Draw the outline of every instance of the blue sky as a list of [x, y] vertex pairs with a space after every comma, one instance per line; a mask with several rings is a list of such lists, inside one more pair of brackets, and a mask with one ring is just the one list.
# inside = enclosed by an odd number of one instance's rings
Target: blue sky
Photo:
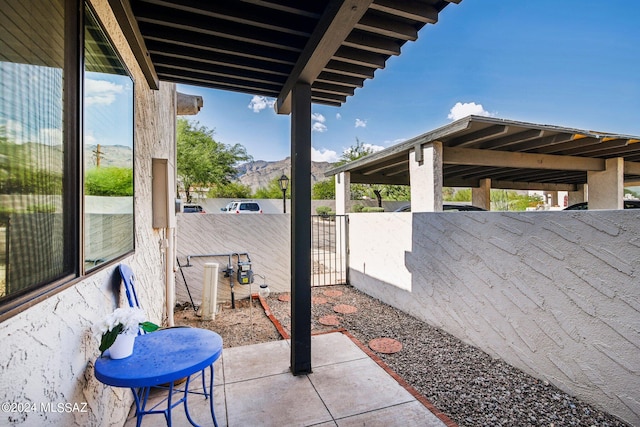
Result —
[[[385, 69], [376, 71], [374, 79], [366, 81], [342, 107], [313, 105], [313, 160], [334, 161], [358, 139], [377, 148], [388, 147], [441, 126], [469, 114], [478, 114], [507, 119], [640, 136], [640, 33], [637, 28], [640, 17], [640, 0], [610, 0], [606, 2], [591, 0], [463, 0], [459, 5], [452, 4], [443, 11], [437, 24], [426, 26], [420, 31], [418, 41], [404, 44], [400, 56], [390, 58]], [[188, 117], [215, 131], [214, 136], [219, 143], [244, 145], [255, 160], [280, 160], [290, 155], [290, 116], [276, 115], [271, 105], [273, 100], [245, 94], [179, 85], [179, 92], [204, 96], [204, 107], [196, 117]]]

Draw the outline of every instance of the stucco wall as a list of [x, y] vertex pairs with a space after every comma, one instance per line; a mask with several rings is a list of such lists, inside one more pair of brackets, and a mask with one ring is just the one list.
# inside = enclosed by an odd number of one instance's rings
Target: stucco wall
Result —
[[[266, 277], [266, 283], [273, 292], [288, 292], [290, 288], [290, 215], [265, 214], [216, 215], [202, 214], [182, 214], [177, 217], [177, 254], [181, 265], [185, 264], [188, 255], [248, 252], [252, 263], [252, 271]], [[201, 302], [202, 296], [203, 266], [204, 262], [214, 262], [219, 264], [220, 270], [224, 269], [229, 258], [225, 257], [195, 258], [191, 260], [192, 267], [182, 268], [190, 291], [197, 305]], [[231, 293], [229, 278], [225, 278], [221, 272], [219, 276], [218, 289], [218, 302], [231, 301]], [[182, 275], [179, 271], [176, 275], [176, 302], [187, 302], [189, 299]], [[236, 299], [248, 297], [250, 288], [246, 285], [239, 285], [234, 275], [234, 291]], [[263, 281], [261, 277], [256, 277], [251, 289], [255, 294]], [[235, 270], [237, 258], [233, 257], [232, 262]]]
[[[122, 426], [129, 411], [133, 399], [130, 390], [104, 386], [95, 379], [93, 373], [93, 362], [99, 354], [98, 350], [99, 340], [92, 336], [91, 326], [118, 306], [114, 289], [114, 264], [52, 297], [0, 323], [0, 401], [35, 404], [38, 410], [34, 412], [12, 413], [0, 412], [0, 425], [41, 426]], [[96, 11], [133, 75], [135, 82], [135, 249], [135, 254], [123, 260], [136, 272], [138, 293], [150, 320], [160, 324], [163, 320], [164, 290], [164, 269], [161, 248], [162, 233], [151, 228], [151, 157], [173, 157], [175, 110], [175, 84], [162, 84], [160, 91], [150, 91], [119, 30], [106, 0], [93, 1]], [[78, 404], [77, 409], [84, 412], [67, 412], [41, 411], [41, 404], [60, 404]]]
[[640, 215], [635, 211], [561, 212], [519, 213], [478, 212], [369, 214], [350, 214], [350, 283], [365, 292], [432, 324], [536, 377], [549, 381], [561, 389], [611, 413], [634, 425], [640, 425], [640, 289]]

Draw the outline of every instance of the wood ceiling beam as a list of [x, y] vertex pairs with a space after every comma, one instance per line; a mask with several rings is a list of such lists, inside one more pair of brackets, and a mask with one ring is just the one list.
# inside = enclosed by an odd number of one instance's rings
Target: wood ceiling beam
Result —
[[500, 135], [506, 134], [508, 130], [508, 126], [504, 125], [493, 125], [483, 129], [455, 138], [451, 140], [447, 141], [446, 146], [451, 147], [463, 147], [491, 138], [496, 137]]
[[301, 53], [297, 62], [277, 98], [275, 105], [276, 112], [280, 114], [291, 114], [291, 91], [296, 83], [301, 82], [312, 84], [320, 73], [324, 70], [326, 65], [369, 8], [372, 0], [332, 0], [328, 4], [316, 27]]
[[343, 45], [346, 46], [353, 47], [359, 49], [390, 56], [397, 56], [401, 54], [400, 44], [396, 41], [387, 37], [380, 36], [363, 31], [355, 30], [345, 39]]
[[508, 152], [502, 151], [444, 147], [443, 150], [443, 164], [449, 164], [514, 168], [547, 169], [553, 170], [584, 171], [600, 171], [605, 170], [605, 159], [578, 157], [516, 152]]
[[351, 87], [320, 82], [316, 81], [312, 86], [312, 90], [315, 94], [315, 92], [319, 92], [344, 96], [353, 96], [354, 94], [355, 88]]
[[418, 37], [418, 28], [401, 21], [392, 22], [390, 18], [379, 14], [367, 13], [356, 25], [357, 29], [388, 37], [408, 41], [415, 41]]
[[286, 78], [290, 68], [281, 64], [272, 64], [270, 68], [266, 68], [263, 63], [247, 58], [239, 57], [231, 58], [213, 53], [203, 58], [196, 55], [190, 48], [174, 46], [172, 47], [166, 47], [160, 50], [150, 50], [155, 62], [167, 64], [173, 63], [178, 65], [184, 62], [193, 63], [198, 68], [205, 68], [220, 72], [225, 72], [228, 74], [232, 74], [240, 72], [254, 72], [260, 74], [272, 76], [280, 76]]
[[[170, 34], [160, 25], [142, 22], [141, 21], [140, 25], [145, 34], [149, 49], [157, 50], [161, 50], [163, 46], [169, 44], [202, 50], [201, 56], [206, 56], [208, 52], [214, 52], [231, 57], [235, 56], [253, 59], [270, 63], [286, 64], [292, 67], [295, 63], [297, 56], [295, 52], [263, 46], [258, 49], [254, 44], [231, 40], [208, 35], [191, 33], [187, 31], [173, 30]], [[234, 55], [229, 55], [230, 51]]]
[[522, 132], [516, 133], [502, 137], [493, 139], [483, 142], [479, 144], [478, 148], [485, 149], [495, 149], [507, 147], [530, 140], [542, 137], [545, 131], [536, 129], [531, 129]]
[[341, 46], [331, 59], [352, 64], [381, 69], [385, 67], [385, 60], [386, 58], [378, 54], [373, 53], [350, 47]]
[[325, 83], [330, 84], [341, 85], [349, 87], [363, 87], [363, 79], [355, 77], [339, 74], [324, 71], [320, 74], [316, 80], [314, 84], [319, 83]]
[[131, 8], [129, 0], [109, 0], [109, 4], [124, 35], [141, 69], [150, 89], [155, 90], [159, 90], [159, 80], [144, 40], [137, 23], [136, 18]]
[[438, 22], [438, 11], [434, 8], [427, 5], [423, 2], [415, 0], [407, 0], [400, 2], [393, 0], [374, 0], [374, 2], [370, 8], [385, 13], [420, 22], [434, 24]]

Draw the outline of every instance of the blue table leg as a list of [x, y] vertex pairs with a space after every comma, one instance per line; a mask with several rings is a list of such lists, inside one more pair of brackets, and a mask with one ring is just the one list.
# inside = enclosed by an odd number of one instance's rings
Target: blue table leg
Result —
[[[213, 364], [209, 366], [210, 372], [210, 382], [209, 387], [210, 399], [210, 409], [213, 421], [215, 427], [218, 427], [217, 421], [215, 416], [214, 407], [214, 391], [213, 387], [214, 381], [214, 366]], [[203, 373], [204, 375], [204, 370]]]

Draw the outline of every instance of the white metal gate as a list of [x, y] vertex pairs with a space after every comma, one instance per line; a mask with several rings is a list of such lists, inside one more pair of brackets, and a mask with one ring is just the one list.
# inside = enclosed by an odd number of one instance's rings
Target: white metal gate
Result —
[[348, 283], [348, 250], [347, 246], [348, 238], [348, 215], [312, 215], [312, 278], [311, 282], [312, 286], [322, 286]]

